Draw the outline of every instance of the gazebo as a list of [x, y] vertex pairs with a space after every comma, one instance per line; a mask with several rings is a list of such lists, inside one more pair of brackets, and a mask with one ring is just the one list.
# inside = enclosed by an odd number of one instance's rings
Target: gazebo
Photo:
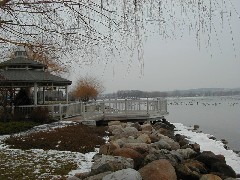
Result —
[[[61, 88], [65, 89], [66, 97], [66, 103], [68, 103], [68, 86], [72, 84], [72, 82], [68, 80], [52, 74], [48, 71], [47, 66], [43, 64], [28, 58], [26, 51], [19, 50], [15, 52], [15, 57], [9, 60], [0, 63], [0, 88], [8, 91], [10, 97], [14, 99], [14, 95], [20, 88], [33, 88], [33, 104], [36, 105], [38, 104], [38, 89], [42, 88], [43, 96], [43, 104], [45, 100], [45, 89], [50, 89]], [[8, 98], [6, 94], [6, 98]]]

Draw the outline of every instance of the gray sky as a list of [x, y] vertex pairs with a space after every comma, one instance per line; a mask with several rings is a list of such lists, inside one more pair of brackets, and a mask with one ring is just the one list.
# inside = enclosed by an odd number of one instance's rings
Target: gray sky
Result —
[[[102, 80], [105, 87], [105, 93], [114, 92], [118, 90], [133, 90], [156, 91], [163, 91], [179, 89], [208, 88], [206, 87], [217, 88], [231, 88], [240, 87], [240, 16], [240, 1], [234, 0], [236, 11], [237, 9], [238, 14], [233, 11], [231, 19], [231, 27], [226, 18], [225, 21], [224, 27], [222, 30], [219, 22], [213, 22], [218, 24], [217, 31], [220, 33], [216, 36], [214, 32], [211, 36], [213, 40], [212, 46], [198, 48], [197, 44], [195, 34], [190, 35], [186, 32], [183, 38], [178, 38], [175, 40], [168, 39], [164, 40], [156, 34], [148, 38], [144, 45], [144, 68], [139, 67], [141, 63], [135, 57], [131, 63], [125, 59], [122, 62], [113, 60], [105, 66], [105, 63], [100, 64], [100, 63], [89, 66], [82, 66], [74, 69], [70, 76], [74, 83], [79, 76], [90, 75], [96, 76]], [[207, 39], [207, 36], [200, 39], [203, 41]], [[232, 29], [233, 34], [230, 33]], [[232, 36], [234, 40], [232, 42]]]

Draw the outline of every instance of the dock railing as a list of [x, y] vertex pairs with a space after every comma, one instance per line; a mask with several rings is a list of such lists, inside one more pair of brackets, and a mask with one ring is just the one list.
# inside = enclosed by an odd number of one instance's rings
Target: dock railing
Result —
[[138, 100], [126, 99], [104, 100], [93, 101], [88, 103], [82, 102], [75, 102], [67, 104], [59, 104], [39, 105], [35, 106], [35, 105], [20, 106], [12, 107], [14, 113], [14, 109], [25, 114], [30, 114], [33, 109], [39, 107], [44, 107], [48, 109], [49, 113], [53, 118], [61, 120], [67, 118], [76, 116], [80, 116], [84, 119], [88, 119], [103, 118], [106, 116], [118, 116], [122, 115], [126, 117], [133, 116], [141, 116], [143, 115], [151, 117], [163, 116], [168, 114], [167, 109], [167, 100], [162, 98], [156, 99], [144, 99]]

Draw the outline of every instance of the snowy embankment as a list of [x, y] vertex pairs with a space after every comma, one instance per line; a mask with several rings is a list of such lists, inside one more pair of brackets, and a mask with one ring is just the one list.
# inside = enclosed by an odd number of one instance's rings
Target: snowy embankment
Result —
[[212, 136], [211, 135], [192, 131], [192, 128], [189, 128], [180, 123], [172, 123], [174, 124], [176, 128], [175, 130], [177, 130], [176, 133], [179, 134], [186, 136], [189, 141], [198, 143], [200, 145], [201, 149], [201, 151], [211, 151], [215, 154], [221, 154], [225, 156], [226, 162], [226, 163], [234, 169], [237, 174], [240, 174], [240, 157], [236, 153], [231, 150], [227, 150], [224, 148], [224, 144], [220, 141], [210, 139], [208, 138]]

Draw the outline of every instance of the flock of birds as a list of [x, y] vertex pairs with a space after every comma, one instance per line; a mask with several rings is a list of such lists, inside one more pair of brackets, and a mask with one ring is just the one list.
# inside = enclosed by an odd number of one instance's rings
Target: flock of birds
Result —
[[[223, 102], [217, 102], [211, 103], [207, 102], [195, 101], [186, 102], [188, 101], [172, 101], [174, 102], [169, 102], [168, 105], [199, 105], [208, 106], [212, 105], [215, 106], [223, 104]], [[236, 102], [228, 102], [228, 105], [232, 106], [239, 105], [240, 103], [240, 101]]]

